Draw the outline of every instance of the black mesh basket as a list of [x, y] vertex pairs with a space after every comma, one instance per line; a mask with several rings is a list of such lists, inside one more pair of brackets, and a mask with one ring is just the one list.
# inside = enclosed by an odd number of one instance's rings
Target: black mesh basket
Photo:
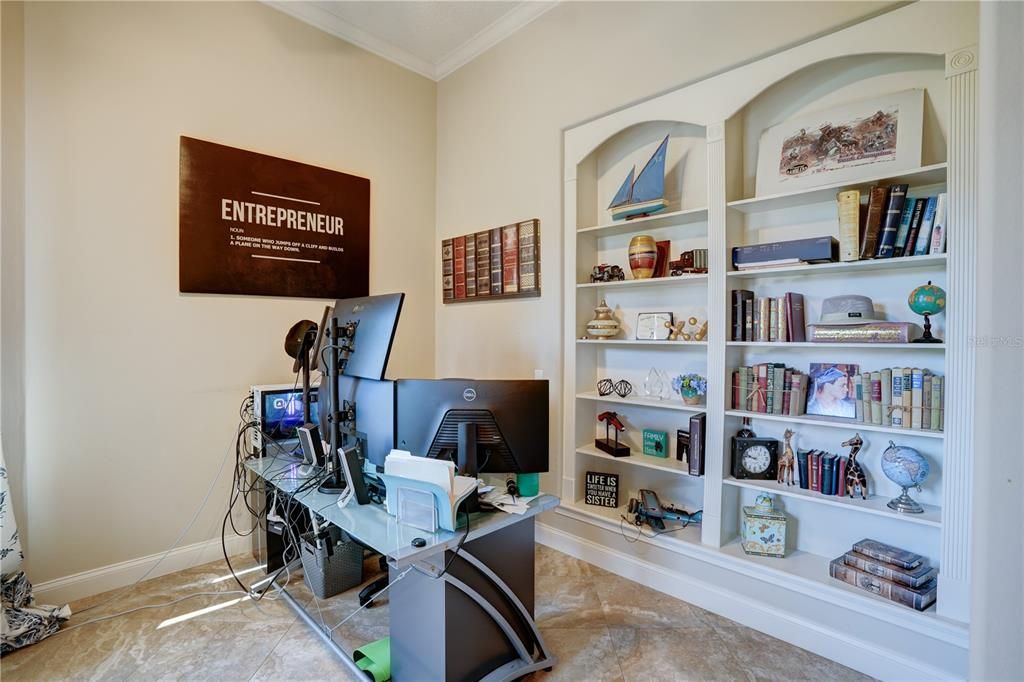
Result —
[[363, 548], [339, 529], [331, 527], [328, 532], [328, 537], [321, 541], [321, 547], [317, 547], [313, 532], [301, 535], [301, 559], [306, 583], [318, 599], [325, 599], [356, 586], [362, 582], [363, 557]]

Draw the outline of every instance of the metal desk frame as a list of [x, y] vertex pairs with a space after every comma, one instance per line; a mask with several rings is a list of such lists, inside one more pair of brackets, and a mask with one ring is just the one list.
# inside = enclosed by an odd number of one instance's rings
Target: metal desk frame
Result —
[[[497, 605], [477, 588], [449, 572], [442, 574], [446, 552], [457, 549], [464, 532], [441, 531], [430, 533], [400, 524], [379, 505], [349, 505], [342, 509], [333, 503], [339, 496], [321, 493], [315, 488], [292, 494], [318, 473], [288, 457], [269, 456], [246, 461], [245, 466], [254, 475], [325, 519], [362, 543], [385, 556], [393, 575], [410, 567], [425, 580], [435, 581], [439, 579], [470, 599], [502, 632], [516, 655], [513, 659], [479, 679], [489, 682], [506, 682], [536, 671], [553, 667], [558, 660], [549, 651], [529, 610], [498, 572], [467, 550], [466, 546], [477, 540], [504, 530], [515, 534], [514, 525], [530, 521], [530, 538], [535, 515], [558, 506], [559, 500], [553, 496], [543, 495], [530, 502], [530, 510], [523, 516], [498, 512], [475, 515], [458, 557], [474, 570], [487, 587], [485, 591], [499, 595], [508, 603]], [[357, 677], [363, 678], [367, 675], [334, 640], [331, 632], [320, 623], [282, 586], [275, 582], [286, 602]], [[510, 611], [524, 626], [531, 641], [527, 641], [508, 618]], [[424, 547], [412, 547], [412, 538], [422, 538], [427, 541]], [[297, 558], [289, 566], [301, 565]], [[419, 583], [423, 587], [431, 583]]]

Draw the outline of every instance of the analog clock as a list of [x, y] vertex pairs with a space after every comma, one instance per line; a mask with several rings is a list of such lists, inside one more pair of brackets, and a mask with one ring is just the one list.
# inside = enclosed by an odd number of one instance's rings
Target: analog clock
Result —
[[734, 478], [743, 479], [775, 480], [777, 471], [778, 449], [778, 441], [764, 438], [743, 438], [733, 437], [732, 472]]

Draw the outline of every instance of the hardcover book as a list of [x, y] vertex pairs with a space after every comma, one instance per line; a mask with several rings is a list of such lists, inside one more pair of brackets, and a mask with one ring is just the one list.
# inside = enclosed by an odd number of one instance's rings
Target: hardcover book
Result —
[[940, 193], [937, 198], [937, 203], [936, 212], [933, 224], [930, 246], [928, 252], [930, 254], [940, 254], [945, 252], [946, 238], [947, 208], [947, 193]]
[[903, 255], [903, 251], [907, 240], [911, 224], [918, 200], [908, 196], [905, 200], [904, 204], [904, 208], [893, 249], [892, 257], [899, 257]]
[[806, 330], [804, 308], [804, 299], [803, 294], [788, 292], [785, 295], [786, 320], [787, 326], [787, 340], [791, 342], [806, 342]]
[[881, 229], [875, 258], [891, 258], [894, 254], [894, 249], [899, 229], [906, 197], [910, 185], [904, 184], [891, 185], [881, 222]]
[[924, 211], [928, 202], [928, 198], [920, 198], [915, 201], [914, 211], [912, 215], [911, 222], [907, 237], [905, 243], [898, 243], [894, 256], [910, 256], [914, 255], [914, 248], [924, 215]]
[[911, 429], [921, 429], [923, 424], [922, 408], [923, 406], [923, 383], [924, 375], [922, 369], [914, 368], [911, 375], [912, 379], [911, 410]]
[[880, 372], [876, 371], [870, 373], [871, 391], [871, 418], [870, 423], [878, 425], [882, 424], [882, 397], [881, 376]]
[[935, 195], [928, 198], [925, 208], [919, 232], [915, 241], [913, 255], [918, 256], [927, 254], [930, 247], [930, 243], [931, 235], [938, 206], [938, 199]]
[[503, 293], [519, 293], [519, 260], [518, 227], [515, 223], [502, 227], [503, 283]]
[[466, 269], [465, 236], [458, 236], [453, 239], [453, 244], [454, 264], [453, 263], [455, 299], [466, 299]]
[[853, 390], [855, 402], [855, 419], [859, 422], [864, 422], [865, 418], [864, 401], [863, 382], [861, 374], [858, 373], [853, 376]]
[[465, 236], [465, 265], [466, 297], [476, 297], [477, 276], [476, 269], [476, 244], [475, 235], [470, 234]]
[[937, 581], [933, 579], [917, 588], [911, 588], [868, 573], [846, 564], [843, 557], [839, 557], [830, 562], [830, 575], [834, 578], [894, 602], [922, 611], [926, 609], [935, 602], [937, 593]]
[[817, 237], [736, 247], [732, 251], [733, 266], [738, 269], [803, 262], [811, 263], [824, 262], [832, 262], [838, 259], [839, 242], [831, 236]]
[[884, 186], [873, 186], [870, 192], [866, 223], [864, 228], [864, 232], [861, 236], [861, 242], [860, 259], [869, 259], [873, 257], [876, 251], [883, 213], [885, 208], [888, 192], [888, 188]]
[[453, 240], [450, 238], [442, 240], [442, 247], [441, 251], [442, 259], [442, 289], [444, 302], [454, 298], [454, 251]]
[[753, 292], [748, 290], [732, 290], [732, 297], [731, 321], [732, 325], [732, 341], [743, 341], [752, 340], [745, 337], [745, 314], [748, 301], [752, 301], [754, 296]]
[[490, 246], [489, 237], [489, 233], [485, 231], [476, 234], [477, 287], [476, 288], [477, 296], [486, 296], [490, 295], [490, 259], [489, 250]]
[[871, 558], [906, 570], [916, 568], [924, 562], [924, 557], [918, 554], [878, 541], [866, 538], [855, 543], [851, 549]]
[[523, 222], [518, 224], [519, 250], [519, 292], [532, 292], [537, 290], [539, 286], [537, 231], [537, 220]]
[[837, 194], [839, 229], [839, 260], [845, 262], [859, 260], [859, 228], [860, 192], [855, 190], [841, 192]]
[[932, 397], [931, 401], [932, 407], [930, 425], [931, 430], [941, 430], [943, 427], [943, 390], [944, 378], [935, 375], [932, 380]]
[[689, 448], [689, 454], [688, 473], [692, 476], [704, 476], [704, 466], [706, 439], [706, 413], [700, 413], [690, 417], [689, 424], [690, 439]]
[[892, 408], [891, 415], [891, 426], [895, 428], [904, 428], [902, 407], [903, 403], [902, 380], [903, 368], [893, 368], [891, 371], [891, 404]]
[[808, 451], [797, 451], [798, 484], [801, 489], [808, 489]]
[[821, 493], [824, 495], [834, 495], [834, 488], [833, 471], [836, 463], [837, 455], [830, 453], [822, 457], [822, 462], [821, 466], [822, 472], [822, 480]]
[[503, 292], [502, 283], [503, 268], [502, 251], [502, 237], [501, 228], [493, 228], [489, 231], [490, 237], [489, 242], [490, 270], [490, 284], [489, 288], [492, 295], [500, 294]]
[[892, 399], [892, 373], [891, 369], [884, 369], [880, 371], [881, 407], [881, 422], [883, 426], [891, 426], [892, 412], [891, 407]]
[[870, 557], [851, 550], [844, 555], [844, 563], [859, 570], [902, 585], [913, 588], [919, 588], [934, 578], [938, 575], [938, 569], [924, 563], [913, 569], [904, 570], [890, 564], [875, 560]]

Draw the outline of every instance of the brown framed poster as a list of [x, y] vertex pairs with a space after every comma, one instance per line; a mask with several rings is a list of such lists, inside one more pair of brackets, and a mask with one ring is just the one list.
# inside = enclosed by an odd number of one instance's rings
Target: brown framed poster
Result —
[[366, 178], [183, 136], [180, 141], [179, 232], [179, 290], [184, 293], [214, 293], [335, 299], [368, 296], [370, 181]]

